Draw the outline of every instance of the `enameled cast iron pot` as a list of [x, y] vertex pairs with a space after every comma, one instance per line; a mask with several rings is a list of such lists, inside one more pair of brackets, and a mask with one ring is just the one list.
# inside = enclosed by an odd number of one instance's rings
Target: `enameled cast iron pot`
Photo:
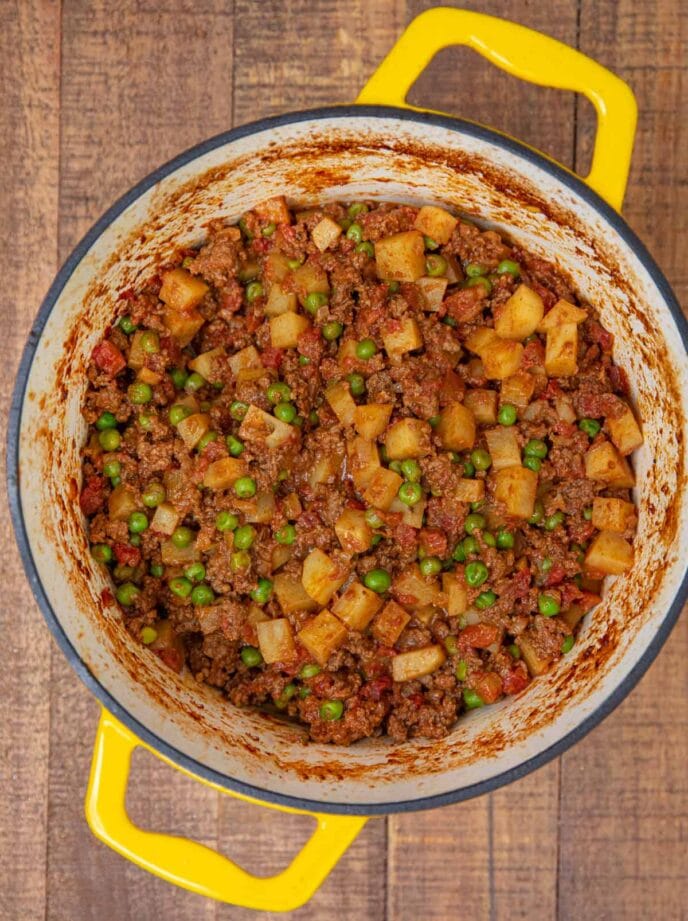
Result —
[[[12, 406], [8, 458], [10, 500], [16, 533], [29, 581], [51, 631], [78, 674], [103, 704], [87, 801], [87, 816], [95, 835], [140, 865], [185, 887], [234, 903], [267, 910], [291, 910], [309, 898], [369, 817], [453, 803], [499, 787], [556, 757], [587, 732], [623, 699], [654, 659], [679, 614], [688, 587], [680, 549], [688, 531], [685, 442], [688, 395], [687, 327], [675, 298], [655, 262], [618, 213], [625, 188], [635, 128], [636, 104], [627, 86], [595, 62], [552, 39], [507, 22], [460, 10], [434, 9], [413, 21], [354, 105], [289, 114], [235, 129], [187, 151], [140, 182], [103, 216], [67, 260], [44, 301], [23, 356]], [[646, 439], [635, 459], [639, 521], [635, 565], [627, 575], [607, 586], [602, 604], [587, 617], [574, 651], [518, 698], [466, 716], [447, 739], [393, 745], [386, 740], [369, 740], [346, 749], [303, 743], [303, 731], [249, 710], [237, 710], [212, 692], [170, 671], [127, 635], [101, 569], [91, 558], [79, 508], [80, 452], [86, 429], [80, 413], [90, 352], [110, 322], [119, 290], [140, 284], [179, 244], [198, 244], [210, 219], [221, 216], [233, 221], [259, 201], [284, 191], [292, 203], [361, 198], [445, 203], [500, 230], [522, 246], [561, 265], [615, 336], [615, 359], [627, 370]], [[467, 44], [507, 71], [530, 81], [584, 93], [597, 108], [598, 131], [591, 173], [584, 181], [523, 144], [473, 123], [407, 108], [403, 99], [433, 54], [449, 44]], [[314, 836], [286, 871], [271, 879], [255, 879], [225, 858], [193, 842], [139, 830], [127, 818], [124, 803], [131, 751], [142, 744], [178, 767], [224, 791], [277, 808], [314, 812], [319, 822]]]

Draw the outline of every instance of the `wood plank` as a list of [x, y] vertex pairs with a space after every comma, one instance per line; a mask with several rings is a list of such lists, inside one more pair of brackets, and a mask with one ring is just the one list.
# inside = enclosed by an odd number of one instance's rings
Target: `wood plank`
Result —
[[[0, 234], [4, 271], [11, 282], [0, 289], [0, 311], [4, 324], [0, 355], [5, 372], [0, 383], [0, 405], [8, 407], [21, 350], [37, 309], [56, 268], [57, 192], [59, 136], [59, 7], [47, 1], [3, 3], [3, 27], [0, 37], [0, 84], [3, 88], [0, 158], [3, 165], [3, 206], [0, 210]], [[0, 706], [3, 716], [0, 753], [0, 919], [42, 919], [46, 898], [45, 855], [49, 737], [49, 659], [52, 640], [29, 591], [11, 531], [4, 492], [0, 505], [0, 531], [3, 535], [3, 604], [0, 610], [0, 629], [6, 666], [0, 686]], [[4, 460], [6, 410], [2, 417], [2, 464]]]
[[[67, 2], [63, 12], [63, 34], [60, 255], [61, 259], [98, 214], [147, 171], [188, 146], [230, 126], [232, 117], [231, 83], [233, 29], [232, 6], [223, 2], [175, 3], [161, 9], [155, 2], [121, 2], [114, 18], [111, 5], [102, 1], [97, 3]], [[53, 657], [53, 714], [50, 769], [50, 827], [48, 843], [48, 919], [108, 917], [115, 903], [120, 921], [168, 915], [180, 920], [215, 917], [215, 903], [177, 889], [143, 872], [94, 840], [83, 819], [83, 802], [98, 707], [56, 651]], [[194, 836], [208, 828], [204, 842], [214, 846], [218, 795], [154, 760], [137, 758], [130, 789], [129, 808], [142, 825]]]
[[[688, 724], [683, 707], [674, 705], [688, 696], [688, 623], [684, 613], [665, 648], [633, 694], [606, 722], [562, 758], [559, 912], [560, 919], [630, 917], [685, 918], [688, 894], [684, 845], [688, 834], [688, 787], [685, 770], [688, 753]], [[648, 8], [625, 0], [617, 4], [596, 4], [583, 0], [580, 25], [581, 49], [628, 80], [639, 102], [639, 124], [624, 214], [645, 241], [685, 303], [688, 281], [682, 243], [687, 237], [688, 176], [688, 104], [684, 86], [688, 47], [688, 4], [683, 0], [668, 0]], [[594, 135], [594, 122], [584, 117], [579, 119], [578, 156], [588, 155]]]

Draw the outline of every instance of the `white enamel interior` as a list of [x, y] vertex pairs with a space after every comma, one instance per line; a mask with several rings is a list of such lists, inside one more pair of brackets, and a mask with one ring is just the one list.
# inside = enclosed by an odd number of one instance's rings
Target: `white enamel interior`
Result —
[[[568, 186], [526, 157], [457, 129], [394, 118], [347, 114], [273, 127], [217, 147], [177, 169], [131, 203], [98, 237], [68, 279], [51, 313], [31, 367], [21, 424], [20, 455], [21, 506], [36, 567], [51, 605], [74, 649], [103, 687], [133, 718], [175, 749], [225, 777], [276, 794], [336, 804], [397, 804], [466, 788], [514, 768], [563, 739], [610, 698], [635, 667], [665, 620], [685, 570], [679, 552], [688, 528], [685, 502], [676, 500], [686, 478], [681, 444], [688, 407], [688, 365], [677, 327], [653, 278], [608, 222]], [[117, 291], [147, 277], [157, 260], [180, 243], [198, 243], [210, 218], [234, 219], [261, 199], [282, 192], [293, 201], [369, 198], [442, 203], [486, 220], [529, 249], [559, 263], [571, 275], [579, 291], [601, 310], [604, 323], [616, 335], [615, 358], [627, 369], [647, 440], [635, 459], [641, 510], [635, 569], [608, 589], [603, 603], [589, 618], [575, 651], [516, 700], [480, 711], [462, 720], [447, 739], [393, 746], [386, 740], [368, 741], [345, 750], [303, 742], [301, 731], [248, 711], [239, 711], [212, 693], [174, 675], [128, 638], [115, 605], [102, 609], [98, 597], [107, 583], [87, 552], [74, 484], [79, 478], [79, 452], [85, 432], [79, 409], [84, 390], [83, 365], [112, 315]], [[607, 661], [597, 671], [584, 668], [610, 640]], [[474, 159], [463, 168], [450, 155], [462, 152]], [[662, 573], [648, 592], [646, 573]], [[631, 285], [632, 296], [616, 282], [619, 277]], [[553, 210], [570, 217], [562, 222], [549, 216]], [[205, 175], [192, 189], [187, 183]]]

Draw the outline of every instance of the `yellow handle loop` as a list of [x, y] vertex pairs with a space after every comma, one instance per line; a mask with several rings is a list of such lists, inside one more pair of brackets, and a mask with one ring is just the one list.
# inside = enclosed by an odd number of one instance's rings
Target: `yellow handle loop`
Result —
[[[85, 806], [87, 820], [92, 831], [103, 842], [144, 869], [177, 885], [217, 900], [252, 909], [273, 912], [295, 910], [310, 899], [366, 823], [365, 817], [327, 815], [303, 812], [317, 820], [317, 827], [310, 839], [285, 870], [270, 878], [253, 876], [222, 855], [194, 841], [174, 836], [142, 830], [133, 824], [127, 815], [125, 801], [132, 753], [142, 742], [103, 709], [98, 728]], [[268, 804], [230, 792], [236, 798], [264, 806]], [[269, 805], [275, 809], [287, 812], [302, 812], [295, 809]]]
[[439, 50], [452, 45], [466, 45], [509, 74], [535, 84], [580, 92], [591, 101], [597, 113], [598, 125], [591, 169], [584, 181], [618, 211], [621, 207], [628, 178], [637, 117], [637, 108], [633, 92], [620, 78], [580, 52], [548, 36], [511, 22], [472, 11], [439, 7], [424, 12], [412, 21], [356, 99], [359, 104], [383, 104], [411, 108], [405, 100], [411, 86]]

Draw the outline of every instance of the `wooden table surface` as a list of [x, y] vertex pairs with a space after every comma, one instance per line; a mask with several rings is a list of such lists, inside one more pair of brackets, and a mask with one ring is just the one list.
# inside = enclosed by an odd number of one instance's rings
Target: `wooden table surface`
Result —
[[[117, 197], [155, 166], [206, 137], [256, 118], [293, 109], [351, 101], [406, 23], [429, 4], [407, 0], [281, 0], [129, 0], [113, 3], [78, 0], [3, 0], [0, 36], [3, 272], [2, 405], [5, 412], [25, 335], [58, 265], [95, 218]], [[420, 921], [452, 919], [688, 919], [688, 618], [683, 617], [648, 675], [611, 717], [560, 759], [496, 793], [442, 810], [372, 821], [309, 905], [288, 917]], [[93, 839], [81, 814], [98, 708], [54, 644], [31, 597], [12, 538], [3, 495], [0, 525], [5, 563], [0, 614], [4, 669], [0, 684], [0, 916], [3, 921], [126, 921], [247, 919], [258, 915], [181, 891], [139, 870]], [[496, 1], [466, 5], [522, 22], [578, 47], [629, 80], [638, 100], [641, 117], [624, 214], [660, 262], [680, 299], [688, 295], [688, 85], [688, 0], [661, 0], [653, 5], [626, 0]], [[411, 92], [413, 101], [501, 127], [583, 172], [589, 160], [595, 125], [591, 107], [577, 96], [521, 85], [464, 50], [441, 52]], [[133, 818], [148, 827], [197, 837], [265, 874], [285, 865], [310, 828], [309, 820], [239, 805], [143, 755], [137, 756], [128, 799]]]

